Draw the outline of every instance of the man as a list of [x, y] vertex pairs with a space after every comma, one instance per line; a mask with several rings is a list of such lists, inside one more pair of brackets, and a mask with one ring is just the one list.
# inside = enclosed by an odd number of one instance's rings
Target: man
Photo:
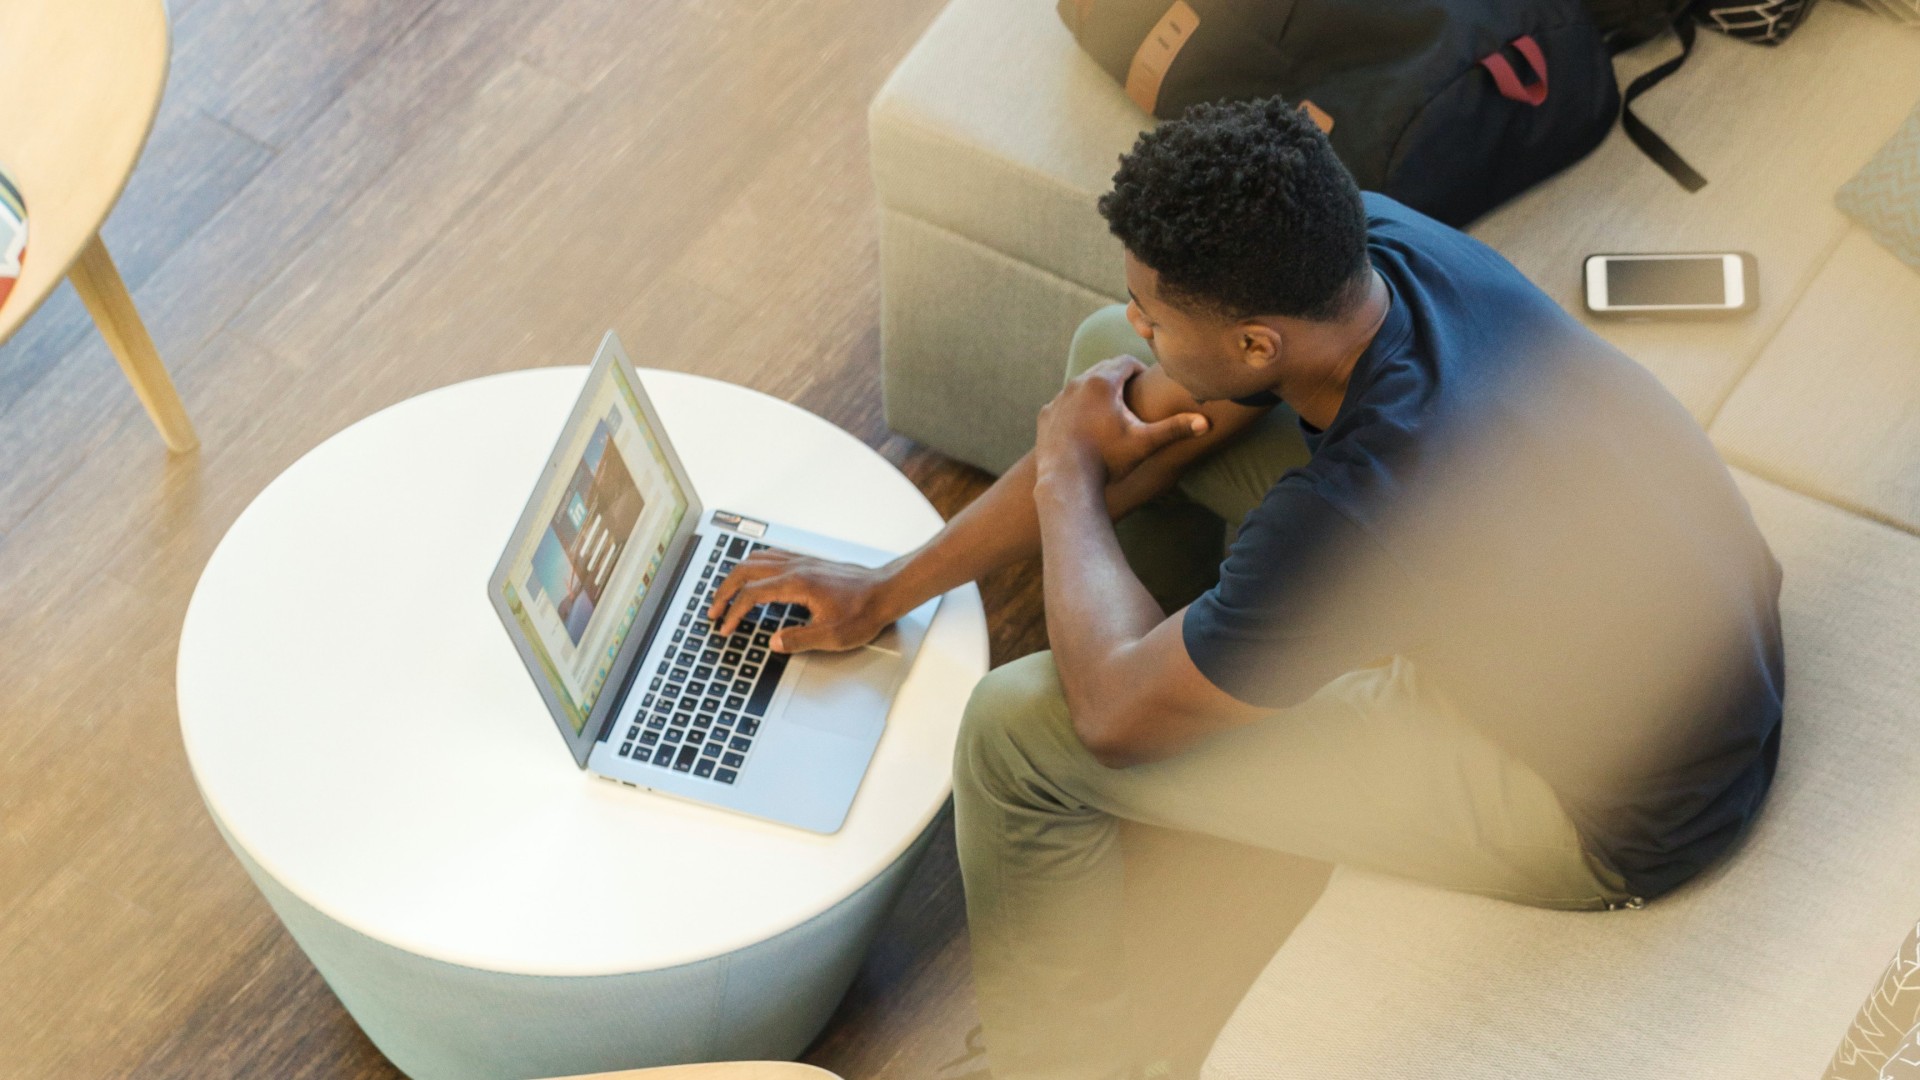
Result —
[[[1098, 207], [1122, 242], [1131, 304], [1092, 315], [1074, 338], [1069, 382], [1039, 416], [1035, 449], [923, 548], [876, 572], [770, 553], [745, 562], [717, 591], [712, 616], [731, 626], [756, 602], [800, 602], [813, 620], [774, 643], [785, 650], [853, 647], [923, 600], [1039, 550], [1052, 650], [991, 671], [969, 701], [955, 760], [955, 816], [982, 1017], [997, 1076], [1116, 1079], [1137, 1074], [1120, 967], [1118, 817], [1191, 830], [1534, 905], [1573, 909], [1633, 908], [1687, 880], [1729, 849], [1758, 810], [1777, 761], [1783, 677], [1777, 606], [1779, 571], [1730, 476], [1691, 417], [1650, 375], [1570, 318], [1491, 249], [1383, 197], [1360, 194], [1316, 127], [1284, 101], [1199, 107], [1139, 139]], [[1222, 564], [1223, 522], [1237, 527]]]

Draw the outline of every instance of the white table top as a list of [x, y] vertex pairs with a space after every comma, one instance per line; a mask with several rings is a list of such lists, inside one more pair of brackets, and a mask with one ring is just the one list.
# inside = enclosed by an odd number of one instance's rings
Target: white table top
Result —
[[[927, 825], [949, 794], [951, 755], [965, 700], [989, 662], [984, 615], [976, 588], [959, 588], [943, 602], [842, 831], [828, 837], [609, 783], [579, 771], [486, 596], [486, 582], [580, 388], [586, 368], [543, 368], [482, 378], [420, 395], [360, 421], [315, 448], [264, 489], [223, 538], [199, 581], [181, 631], [177, 697], [187, 756], [207, 803], [242, 849], [294, 894], [344, 925], [418, 955], [500, 972], [588, 976], [651, 970], [723, 954], [779, 934], [832, 907], [889, 865]], [[939, 516], [903, 475], [853, 437], [801, 409], [747, 389], [685, 374], [643, 369], [642, 378], [705, 502], [887, 549], [908, 550], [939, 529]], [[737, 431], [757, 432], [771, 452], [744, 453]]]

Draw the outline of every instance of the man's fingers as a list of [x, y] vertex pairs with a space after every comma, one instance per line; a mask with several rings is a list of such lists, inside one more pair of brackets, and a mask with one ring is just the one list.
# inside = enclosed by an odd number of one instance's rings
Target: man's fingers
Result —
[[836, 640], [836, 629], [832, 626], [811, 621], [807, 624], [784, 627], [773, 635], [770, 645], [775, 652], [795, 653], [818, 649], [835, 650], [845, 648], [849, 645]]
[[724, 637], [732, 634], [749, 611], [758, 604], [776, 601], [774, 580], [767, 579], [749, 583], [738, 590], [731, 599], [731, 603], [721, 620], [716, 620], [719, 634]]
[[1123, 382], [1147, 366], [1141, 360], [1129, 354], [1121, 354], [1096, 363], [1085, 373]]
[[725, 609], [719, 618], [710, 617], [710, 621], [714, 621], [722, 636], [731, 635], [752, 608], [763, 603], [779, 602], [796, 597], [793, 590], [784, 587], [778, 577], [762, 579], [750, 582], [738, 589], [730, 599], [730, 606]]
[[782, 572], [785, 568], [778, 561], [759, 558], [765, 552], [757, 552], [754, 556], [738, 564], [713, 590], [707, 616], [710, 621], [720, 618], [725, 612], [734, 595], [747, 585]]
[[1144, 424], [1141, 429], [1150, 447], [1157, 450], [1176, 442], [1204, 434], [1209, 426], [1208, 418], [1198, 413], [1182, 413], [1150, 424]]
[[754, 607], [764, 604], [786, 604], [804, 607], [817, 618], [823, 607], [818, 590], [799, 574], [783, 574], [748, 584], [736, 593], [722, 623], [716, 621], [717, 631], [722, 637], [731, 635]]

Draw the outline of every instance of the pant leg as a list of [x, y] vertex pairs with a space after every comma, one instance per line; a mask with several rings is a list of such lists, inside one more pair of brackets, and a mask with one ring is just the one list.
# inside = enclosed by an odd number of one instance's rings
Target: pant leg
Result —
[[1626, 895], [1586, 858], [1571, 820], [1545, 781], [1478, 732], [1404, 659], [1341, 676], [1306, 702], [1258, 722], [1214, 736], [1175, 758], [1116, 770], [1098, 764], [1075, 736], [1051, 655], [1041, 652], [992, 671], [975, 689], [963, 721], [954, 765], [955, 817], [981, 1015], [995, 1074], [1000, 1080], [1121, 1080], [1132, 1075], [1139, 1049], [1129, 1045], [1120, 916], [1122, 875], [1118, 817], [1406, 876], [1443, 886], [1540, 906], [1596, 910]]
[[[1215, 835], [1332, 862], [1347, 862], [1527, 902], [1579, 907], [1625, 897], [1616, 875], [1596, 885], [1565, 814], [1544, 783], [1456, 718], [1439, 739], [1449, 756], [1417, 738], [1368, 742], [1347, 718], [1358, 708], [1378, 717], [1420, 702], [1411, 665], [1351, 674], [1260, 728], [1289, 731], [1296, 745], [1259, 747], [1246, 730], [1228, 733], [1173, 761], [1115, 771], [1097, 765], [1073, 734], [1049, 655], [1041, 654], [991, 672], [974, 694], [955, 764], [956, 814], [982, 1014], [998, 1074], [1007, 1077], [1125, 1077], [1133, 1064], [1120, 946], [1118, 817]], [[1115, 526], [1130, 564], [1165, 610], [1174, 611], [1216, 581], [1226, 522], [1236, 526], [1282, 474], [1309, 457], [1294, 412], [1281, 406], [1187, 472], [1176, 491], [1138, 510]], [[1070, 379], [1100, 360], [1125, 353], [1152, 363], [1152, 352], [1115, 305], [1093, 313], [1075, 333], [1066, 374]], [[1490, 849], [1507, 854], [1464, 856], [1487, 823], [1518, 822], [1534, 831]], [[1456, 808], [1449, 843], [1433, 843], [1435, 807]], [[1398, 773], [1429, 769], [1429, 799]], [[1477, 760], [1482, 788], [1470, 784], [1454, 760]], [[1538, 873], [1539, 851], [1546, 851], [1547, 884], [1529, 883]]]

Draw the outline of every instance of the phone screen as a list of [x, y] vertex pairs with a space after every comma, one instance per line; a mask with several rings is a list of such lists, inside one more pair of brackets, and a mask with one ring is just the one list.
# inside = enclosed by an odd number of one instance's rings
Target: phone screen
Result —
[[1726, 305], [1724, 258], [1719, 255], [1640, 259], [1606, 259], [1608, 306], [1678, 305]]

